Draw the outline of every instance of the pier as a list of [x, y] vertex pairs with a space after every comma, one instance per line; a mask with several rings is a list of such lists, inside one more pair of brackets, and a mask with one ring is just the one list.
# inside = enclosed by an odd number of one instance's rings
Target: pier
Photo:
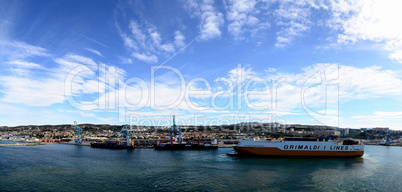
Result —
[[35, 146], [39, 144], [37, 143], [16, 143], [12, 144], [0, 144], [0, 146]]

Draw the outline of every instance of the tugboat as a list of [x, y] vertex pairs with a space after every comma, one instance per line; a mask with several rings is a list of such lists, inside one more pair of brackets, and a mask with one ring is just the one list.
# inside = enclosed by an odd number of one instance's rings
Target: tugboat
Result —
[[234, 147], [234, 151], [226, 155], [231, 156], [236, 156], [234, 155], [243, 156], [293, 156], [316, 157], [361, 157], [364, 153], [364, 145], [359, 141], [354, 140], [350, 139], [344, 140], [341, 144], [331, 139], [303, 138], [305, 137], [285, 137], [284, 140], [253, 140], [255, 139], [242, 140], [238, 145]]
[[[218, 147], [217, 141], [216, 139], [206, 140], [202, 140], [202, 142], [198, 136], [198, 142], [196, 143], [190, 142], [182, 143], [181, 133], [179, 129], [177, 127], [175, 123], [175, 117], [173, 114], [173, 123], [172, 128], [170, 132], [170, 143], [157, 142], [154, 146], [155, 151], [156, 150], [191, 150], [212, 149], [217, 149]], [[178, 137], [177, 142], [174, 142], [174, 136], [177, 135]]]

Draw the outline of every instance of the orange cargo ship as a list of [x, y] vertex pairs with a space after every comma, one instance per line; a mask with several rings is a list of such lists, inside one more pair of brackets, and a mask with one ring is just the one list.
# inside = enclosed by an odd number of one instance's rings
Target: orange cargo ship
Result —
[[283, 140], [253, 140], [255, 139], [242, 140], [238, 145], [234, 147], [235, 152], [227, 155], [258, 156], [293, 156], [332, 157], [358, 157], [364, 155], [364, 145], [357, 141], [348, 139], [343, 141], [341, 144], [336, 141], [328, 140], [320, 140], [316, 138], [288, 137]]

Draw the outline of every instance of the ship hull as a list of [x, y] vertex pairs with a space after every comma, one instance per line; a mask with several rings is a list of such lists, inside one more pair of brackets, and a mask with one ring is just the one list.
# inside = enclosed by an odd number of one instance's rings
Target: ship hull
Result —
[[114, 144], [100, 143], [91, 143], [91, 147], [94, 148], [99, 148], [114, 149], [125, 149], [132, 150], [135, 148], [132, 146], [118, 145]]
[[158, 144], [160, 145], [155, 145], [154, 148], [156, 150], [195, 150], [212, 149], [216, 149], [219, 147], [216, 145], [206, 145], [188, 144], [172, 144], [174, 145], [168, 144]]
[[246, 156], [293, 156], [314, 157], [358, 157], [363, 155], [365, 151], [315, 151], [283, 150], [279, 149], [275, 147], [234, 147], [235, 151], [239, 154], [237, 155]]

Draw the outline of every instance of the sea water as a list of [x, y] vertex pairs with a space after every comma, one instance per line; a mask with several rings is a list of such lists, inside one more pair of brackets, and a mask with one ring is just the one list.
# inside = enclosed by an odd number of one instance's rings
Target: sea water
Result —
[[151, 149], [117, 150], [92, 148], [88, 146], [81, 146], [58, 144], [53, 145], [0, 147], [0, 191], [129, 191], [133, 192], [140, 191], [402, 191], [402, 147], [374, 146], [365, 146], [365, 156], [357, 158], [257, 158], [235, 157], [225, 156], [233, 149], [223, 148], [217, 150], [183, 151], [158, 151]]

